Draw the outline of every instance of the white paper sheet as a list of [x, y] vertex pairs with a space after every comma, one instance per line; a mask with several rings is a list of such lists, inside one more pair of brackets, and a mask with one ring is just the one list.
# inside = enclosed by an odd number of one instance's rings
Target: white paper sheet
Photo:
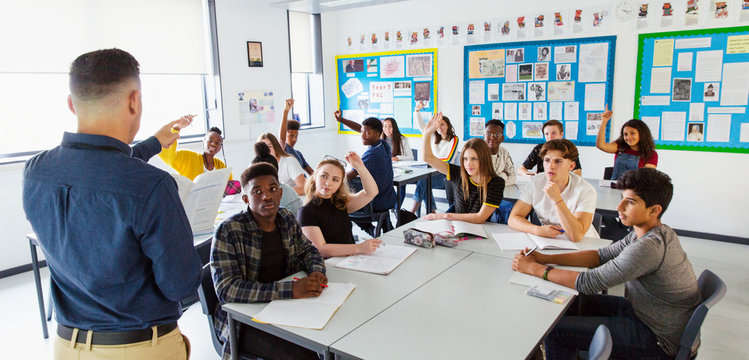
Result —
[[669, 105], [670, 103], [670, 96], [642, 96], [641, 99], [641, 105], [644, 106], [654, 106]]
[[677, 71], [691, 71], [692, 69], [693, 57], [693, 53], [691, 52], [685, 52], [683, 53], [679, 53], [677, 59]]
[[578, 122], [576, 121], [565, 121], [564, 123], [565, 129], [564, 133], [564, 137], [569, 140], [577, 140], [578, 128]]
[[293, 299], [273, 300], [258, 314], [254, 318], [259, 321], [273, 324], [304, 328], [317, 329], [322, 329], [327, 323], [336, 311], [343, 303], [356, 286], [352, 283], [340, 283], [328, 282], [328, 287], [324, 289], [319, 297], [306, 298], [302, 299]]
[[518, 74], [517, 67], [516, 63], [511, 65], [506, 65], [506, 69], [505, 80], [506, 83], [510, 83], [517, 82], [518, 80]]
[[702, 38], [692, 38], [676, 39], [675, 44], [675, 48], [678, 49], [703, 48], [708, 48], [711, 46], [711, 42], [712, 38], [710, 37], [706, 37]]
[[659, 140], [660, 138], [660, 117], [656, 116], [653, 117], [649, 116], [643, 116], [641, 121], [645, 122], [649, 129], [654, 140]]
[[393, 103], [394, 84], [393, 82], [369, 82], [369, 95], [370, 103]]
[[580, 54], [579, 58], [578, 75], [578, 82], [605, 82], [607, 75], [608, 43], [587, 43], [580, 45], [579, 50]]
[[549, 119], [553, 120], [557, 120], [561, 121], [563, 118], [563, 103], [561, 102], [550, 102], [549, 105]]
[[710, 51], [701, 51], [697, 52], [695, 70], [695, 82], [721, 81], [722, 64], [723, 54], [722, 50], [712, 50]]
[[540, 287], [553, 289], [556, 290], [560, 290], [577, 295], [579, 292], [573, 289], [548, 281], [542, 279], [537, 277], [515, 271], [509, 280], [509, 283], [519, 285], [530, 287], [536, 285]]
[[571, 63], [576, 62], [576, 58], [577, 58], [576, 54], [577, 50], [575, 45], [570, 45], [566, 46], [554, 46], [554, 54], [553, 61], [558, 64], [561, 63]]
[[730, 136], [731, 114], [709, 114], [707, 120], [706, 141], [713, 142], [727, 142], [730, 140]]
[[689, 120], [692, 121], [703, 121], [704, 119], [705, 104], [703, 103], [690, 103], [690, 107]]
[[707, 111], [708, 114], [716, 113], [725, 114], [730, 114], [735, 113], [742, 114], [746, 113], [746, 107], [710, 107]]
[[532, 120], [532, 108], [531, 103], [519, 103], [518, 114], [518, 119], [521, 120]]
[[487, 85], [488, 100], [491, 101], [498, 101], [500, 100], [499, 95], [499, 84], [497, 83], [491, 83]]
[[605, 93], [605, 84], [585, 84], [585, 94], [584, 111], [604, 111]]
[[469, 81], [469, 104], [485, 104], [485, 80], [477, 80], [475, 81]]
[[226, 168], [205, 172], [199, 175], [191, 182], [188, 178], [178, 174], [171, 174], [178, 183], [178, 193], [180, 197], [192, 231], [194, 235], [212, 233], [214, 229], [214, 225], [226, 186], [228, 180], [231, 173], [231, 168]]
[[749, 142], [749, 123], [742, 123], [740, 126], [740, 142]]
[[564, 105], [564, 120], [568, 121], [571, 120], [579, 120], [579, 102], [565, 102]]
[[343, 84], [341, 88], [347, 98], [350, 98], [363, 90], [363, 85], [357, 78], [351, 78]]
[[658, 67], [656, 68], [652, 68], [651, 74], [650, 93], [654, 94], [657, 93], [671, 93], [671, 77], [672, 67]]
[[336, 267], [353, 270], [385, 275], [390, 273], [416, 251], [416, 247], [409, 247], [394, 245], [387, 245], [385, 246], [380, 246], [375, 252], [364, 255], [353, 255], [347, 257], [334, 266]]
[[532, 248], [537, 245], [528, 237], [526, 233], [520, 232], [506, 232], [504, 233], [493, 233], [491, 234], [495, 241], [500, 247], [504, 251], [519, 251], [527, 248]]
[[749, 62], [745, 62], [743, 63], [727, 63], [723, 65], [723, 74], [722, 91], [720, 99], [720, 106], [730, 106], [732, 105], [746, 106], [749, 96]]
[[504, 112], [505, 120], [517, 120], [517, 103], [506, 103], [508, 102], [504, 103]]
[[504, 107], [502, 102], [496, 102], [496, 103], [492, 103], [492, 119], [501, 120], [503, 120]]
[[686, 112], [662, 112], [662, 140], [669, 141], [685, 141], [686, 121]]

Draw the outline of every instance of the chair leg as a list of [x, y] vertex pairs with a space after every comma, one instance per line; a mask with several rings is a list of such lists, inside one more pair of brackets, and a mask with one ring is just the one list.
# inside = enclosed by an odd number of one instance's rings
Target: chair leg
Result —
[[47, 298], [48, 303], [47, 304], [47, 321], [51, 321], [54, 309], [54, 305], [51, 298], [52, 287], [50, 283], [50, 287], [49, 292]]
[[41, 320], [43, 335], [45, 339], [49, 337], [48, 332], [47, 323], [45, 320], [44, 302], [42, 289], [41, 284], [41, 280], [36, 249], [36, 246], [29, 239], [31, 257], [32, 259], [32, 268], [34, 276], [38, 303]]

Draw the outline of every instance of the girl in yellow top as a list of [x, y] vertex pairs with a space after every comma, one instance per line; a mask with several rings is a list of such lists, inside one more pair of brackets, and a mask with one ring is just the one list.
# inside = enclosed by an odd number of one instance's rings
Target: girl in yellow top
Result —
[[[192, 180], [199, 175], [206, 171], [211, 171], [215, 169], [221, 169], [226, 167], [225, 163], [214, 156], [221, 150], [223, 141], [220, 128], [212, 127], [205, 135], [203, 142], [203, 153], [200, 154], [194, 151], [185, 149], [177, 150], [177, 142], [175, 141], [169, 148], [162, 150], [159, 156], [165, 163], [174, 169], [180, 174]], [[187, 115], [186, 117], [190, 122], [194, 116]]]

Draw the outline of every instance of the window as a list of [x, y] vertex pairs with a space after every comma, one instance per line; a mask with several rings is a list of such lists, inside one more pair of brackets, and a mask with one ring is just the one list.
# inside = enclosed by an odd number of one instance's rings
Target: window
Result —
[[[222, 127], [218, 71], [214, 63], [215, 21], [213, 0], [182, 0], [107, 2], [101, 6], [92, 8], [88, 0], [69, 0], [62, 4], [54, 0], [40, 0], [32, 2], [11, 2], [8, 11], [17, 15], [0, 24], [0, 32], [14, 35], [0, 38], [0, 47], [11, 50], [0, 59], [0, 108], [4, 109], [0, 124], [0, 162], [11, 162], [59, 144], [64, 131], [76, 131], [76, 119], [67, 106], [69, 64], [80, 54], [97, 49], [116, 47], [129, 51], [140, 62], [143, 109], [140, 129], [135, 140], [142, 140], [150, 136], [168, 121], [174, 120], [185, 114], [198, 114], [200, 121], [182, 131], [182, 137], [201, 137], [209, 125]], [[126, 19], [138, 18], [137, 25]]]
[[295, 119], [299, 120], [303, 128], [324, 127], [324, 108], [321, 47], [320, 14], [310, 14], [288, 11], [291, 70], [291, 83], [292, 95], [295, 100], [295, 104], [293, 110]]

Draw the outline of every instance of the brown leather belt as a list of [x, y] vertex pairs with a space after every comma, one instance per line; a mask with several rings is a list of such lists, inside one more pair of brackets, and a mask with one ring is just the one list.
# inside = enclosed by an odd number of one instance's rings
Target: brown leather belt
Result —
[[[117, 332], [104, 332], [94, 331], [92, 337], [92, 345], [119, 345], [128, 344], [152, 340], [153, 332], [151, 328], [146, 329]], [[74, 329], [63, 325], [58, 324], [57, 331], [57, 335], [70, 342]], [[157, 326], [158, 337], [162, 336], [172, 331], [177, 327], [177, 322], [165, 324]], [[76, 340], [77, 343], [86, 343], [87, 335], [88, 331], [79, 329]]]

